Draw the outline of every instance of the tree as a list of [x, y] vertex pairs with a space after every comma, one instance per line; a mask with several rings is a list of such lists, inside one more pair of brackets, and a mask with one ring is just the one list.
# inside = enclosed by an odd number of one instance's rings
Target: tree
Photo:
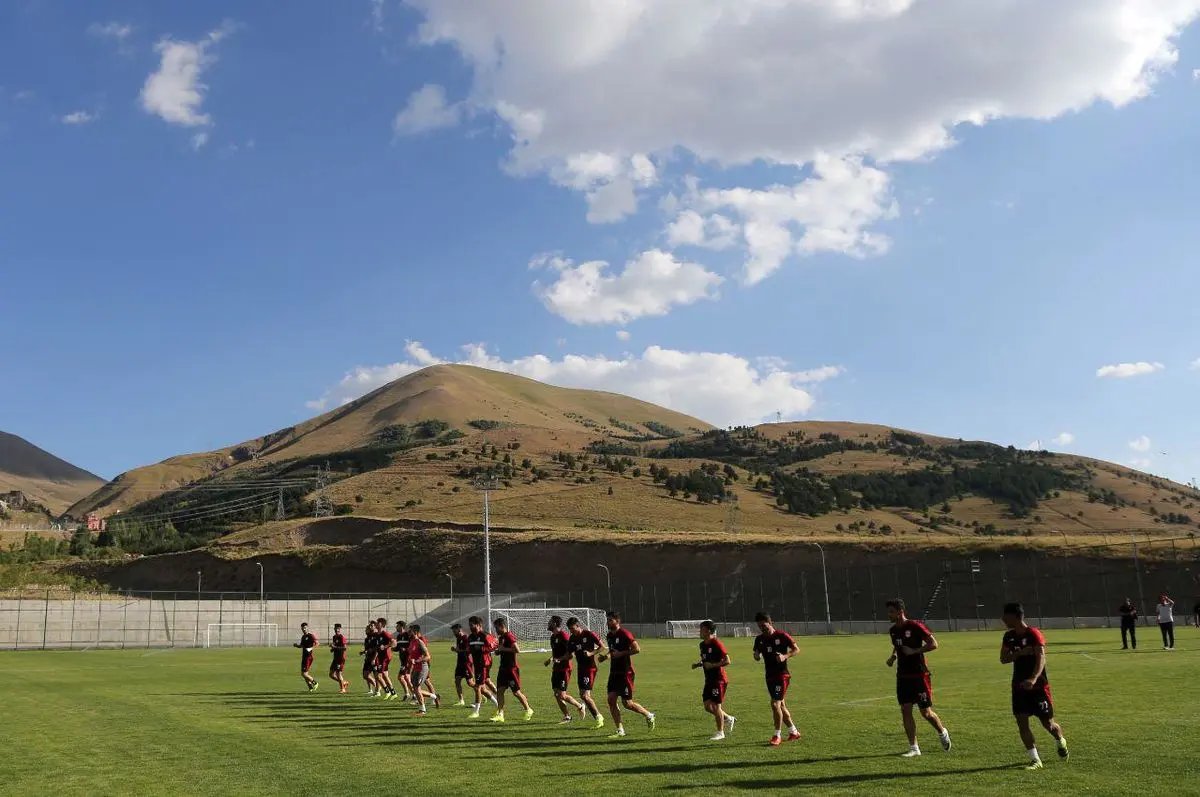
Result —
[[76, 530], [73, 534], [70, 542], [69, 553], [74, 556], [86, 556], [92, 550], [92, 542], [91, 533], [85, 528], [81, 528]]

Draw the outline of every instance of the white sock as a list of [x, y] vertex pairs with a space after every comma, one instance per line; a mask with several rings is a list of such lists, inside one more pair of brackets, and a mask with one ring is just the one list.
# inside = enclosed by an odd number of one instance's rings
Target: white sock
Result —
[[1027, 752], [1032, 762], [1037, 762], [1041, 760], [1036, 747], [1029, 748]]
[[793, 725], [789, 726], [789, 734], [794, 734], [798, 735], [799, 731], [797, 727], [793, 724]]
[[915, 752], [920, 752], [919, 744], [915, 743], [911, 743], [913, 744], [910, 744], [910, 750], [911, 750]]
[[1065, 735], [1059, 738], [1057, 742], [1059, 748], [1061, 749], [1066, 748], [1066, 744]]
[[774, 737], [777, 738], [781, 738], [782, 734], [782, 731], [778, 729], [774, 731]]
[[939, 735], [943, 739], [948, 737], [949, 735], [948, 729], [944, 728], [943, 729]]

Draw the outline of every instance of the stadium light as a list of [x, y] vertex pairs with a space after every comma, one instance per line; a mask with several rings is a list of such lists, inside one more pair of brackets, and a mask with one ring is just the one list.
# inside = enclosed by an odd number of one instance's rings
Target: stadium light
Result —
[[611, 575], [609, 569], [606, 565], [597, 562], [597, 566], [604, 569], [606, 573], [606, 577], [608, 597], [608, 609], [610, 612], [613, 608], [612, 603], [612, 598]]
[[260, 622], [264, 616], [265, 618], [265, 595], [264, 588], [265, 576], [264, 567], [261, 562], [255, 562], [260, 571]]
[[443, 573], [449, 579], [450, 583], [450, 595], [449, 600], [452, 605], [454, 596], [454, 580], [452, 575], [448, 573]]
[[492, 628], [492, 605], [490, 559], [490, 516], [489, 491], [496, 489], [497, 483], [493, 476], [488, 475], [478, 477], [473, 484], [475, 488], [482, 491], [484, 496], [484, 585], [487, 628]]
[[820, 543], [814, 542], [809, 542], [819, 548], [821, 558], [825, 601], [827, 634], [833, 635], [831, 616], [828, 583], [824, 550]]

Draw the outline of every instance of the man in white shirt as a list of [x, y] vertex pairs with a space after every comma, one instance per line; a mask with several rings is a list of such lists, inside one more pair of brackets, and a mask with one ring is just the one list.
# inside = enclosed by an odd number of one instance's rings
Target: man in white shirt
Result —
[[1159, 625], [1165, 650], [1172, 650], [1174, 645], [1174, 620], [1173, 613], [1174, 601], [1165, 593], [1159, 596], [1159, 601], [1156, 607]]

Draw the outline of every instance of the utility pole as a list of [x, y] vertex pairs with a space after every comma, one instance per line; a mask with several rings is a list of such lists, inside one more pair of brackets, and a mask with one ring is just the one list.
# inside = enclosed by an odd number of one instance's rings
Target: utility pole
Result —
[[491, 628], [492, 620], [492, 604], [490, 554], [490, 514], [489, 493], [497, 488], [497, 481], [490, 473], [476, 477], [473, 483], [475, 489], [482, 491], [484, 498], [483, 524], [484, 528], [484, 586], [487, 628]]
[[284, 501], [283, 490], [281, 487], [278, 494], [278, 500], [276, 509], [275, 520], [278, 521], [286, 520], [286, 513]]
[[327, 461], [323, 468], [318, 466], [316, 489], [317, 494], [314, 501], [313, 514], [314, 518], [326, 517], [333, 514], [333, 509], [332, 504], [326, 493], [326, 489], [329, 484], [329, 466]]

